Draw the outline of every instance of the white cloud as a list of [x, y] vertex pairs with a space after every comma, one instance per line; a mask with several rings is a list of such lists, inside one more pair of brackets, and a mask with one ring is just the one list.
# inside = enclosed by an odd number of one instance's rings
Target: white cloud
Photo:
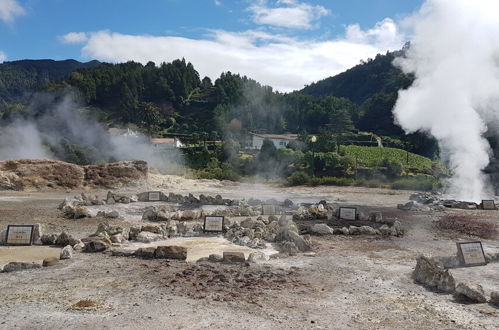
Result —
[[214, 4], [217, 6], [222, 6], [222, 2], [219, 0], [214, 0]]
[[19, 5], [16, 0], [0, 0], [0, 20], [5, 21], [3, 22], [9, 23], [13, 22], [15, 16], [25, 15], [25, 11], [24, 8]]
[[80, 44], [85, 42], [89, 39], [88, 38], [87, 34], [83, 32], [70, 32], [60, 37], [61, 42], [69, 44]]
[[[403, 38], [397, 30], [392, 34], [383, 32], [385, 23], [381, 22], [372, 29], [366, 31], [349, 29], [345, 37], [327, 41], [304, 40], [253, 30], [237, 33], [218, 30], [212, 31], [208, 38], [196, 39], [168, 36], [129, 35], [107, 31], [102, 31], [86, 34], [88, 39], [82, 49], [82, 55], [88, 58], [112, 62], [137, 61], [146, 64], [149, 60], [157, 63], [168, 62], [182, 57], [191, 62], [202, 76], [208, 76], [215, 80], [222, 72], [229, 71], [245, 75], [281, 91], [300, 89], [305, 85], [341, 72], [357, 64], [362, 60], [390, 50], [401, 49]], [[379, 36], [370, 37], [376, 29], [380, 30]]]
[[253, 15], [253, 22], [262, 25], [270, 25], [274, 26], [298, 29], [310, 29], [314, 27], [314, 23], [320, 19], [321, 17], [329, 14], [328, 10], [322, 6], [318, 5], [311, 5], [307, 3], [303, 3], [296, 0], [280, 0], [276, 2], [276, 6], [270, 7], [267, 0], [259, 0], [254, 5], [249, 7], [248, 9]]
[[346, 39], [352, 42], [376, 45], [376, 47], [383, 49], [390, 49], [399, 46], [403, 41], [403, 36], [400, 32], [395, 22], [389, 18], [385, 18], [382, 22], [377, 22], [373, 28], [365, 31], [362, 30], [358, 24], [350, 25], [346, 27]]
[[7, 58], [6, 54], [2, 51], [0, 51], [0, 63], [3, 63]]

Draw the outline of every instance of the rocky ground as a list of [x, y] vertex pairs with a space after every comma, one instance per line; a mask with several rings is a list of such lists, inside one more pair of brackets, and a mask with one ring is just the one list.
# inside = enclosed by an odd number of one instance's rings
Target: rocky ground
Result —
[[[382, 211], [384, 218], [400, 220], [405, 230], [403, 237], [325, 235], [312, 237], [313, 251], [285, 258], [272, 258], [268, 262], [229, 264], [204, 261], [195, 263], [182, 261], [113, 256], [108, 253], [76, 253], [72, 259], [62, 260], [58, 265], [25, 271], [0, 274], [0, 329], [104, 328], [197, 329], [219, 328], [264, 329], [280, 328], [365, 329], [496, 329], [499, 322], [499, 309], [489, 304], [466, 304], [455, 300], [453, 296], [429, 290], [414, 282], [411, 277], [418, 255], [449, 256], [456, 253], [455, 241], [476, 239], [456, 232], [438, 230], [434, 222], [444, 215], [463, 214], [497, 221], [497, 211], [469, 210], [436, 210], [421, 212], [398, 210], [396, 205], [407, 203], [411, 192], [349, 187], [285, 188], [248, 184], [236, 185], [213, 181], [198, 181], [150, 174], [149, 182], [139, 188], [124, 189], [122, 193], [135, 193], [149, 189], [186, 194], [220, 194], [225, 198], [288, 198], [296, 202], [317, 202], [321, 200], [349, 205], [359, 205], [374, 211]], [[93, 233], [102, 219], [94, 218], [70, 220], [63, 217], [56, 206], [66, 197], [77, 195], [81, 191], [40, 193], [2, 191], [0, 195], [0, 229], [12, 224], [42, 223], [48, 232], [66, 231], [77, 237], [85, 237]], [[456, 280], [466, 279], [483, 285], [487, 295], [499, 284], [499, 263], [492, 263], [487, 266], [455, 270]], [[499, 253], [499, 243], [496, 238], [482, 241], [487, 252]], [[0, 247], [0, 259], [12, 253], [11, 248]], [[125, 220], [107, 219], [108, 224], [121, 225]], [[108, 191], [87, 192], [104, 197]]]

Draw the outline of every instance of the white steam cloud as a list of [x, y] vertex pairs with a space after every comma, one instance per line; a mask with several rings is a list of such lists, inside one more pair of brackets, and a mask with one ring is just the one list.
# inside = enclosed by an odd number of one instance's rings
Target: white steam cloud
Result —
[[140, 134], [134, 136], [112, 135], [108, 134], [106, 127], [99, 123], [91, 116], [86, 114], [71, 92], [61, 97], [50, 94], [37, 94], [23, 116], [10, 121], [0, 122], [0, 160], [31, 158], [53, 159], [70, 157], [68, 148], [76, 147], [85, 152], [85, 157], [91, 162], [130, 160], [143, 160], [148, 162], [149, 166], [170, 173], [174, 172], [180, 169], [178, 165], [182, 165], [182, 156], [176, 149], [161, 152], [152, 145], [147, 137]]
[[499, 2], [495, 0], [427, 0], [418, 14], [409, 20], [414, 29], [414, 35], [406, 57], [397, 59], [395, 63], [408, 73], [414, 73], [416, 78], [412, 86], [407, 90], [400, 91], [394, 112], [397, 121], [407, 133], [418, 131], [426, 132], [437, 138], [444, 159], [448, 161], [453, 171], [453, 176], [446, 191], [451, 197], [463, 200], [477, 201], [485, 197], [490, 197], [491, 192], [483, 169], [488, 165], [491, 151], [484, 134], [490, 124], [497, 123], [499, 107]]

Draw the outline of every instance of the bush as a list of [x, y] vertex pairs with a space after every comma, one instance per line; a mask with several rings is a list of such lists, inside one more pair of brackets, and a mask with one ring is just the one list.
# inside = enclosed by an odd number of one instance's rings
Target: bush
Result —
[[356, 159], [358, 166], [369, 166], [367, 167], [380, 166], [385, 161], [399, 162], [408, 168], [422, 170], [431, 170], [432, 166], [432, 161], [428, 158], [412, 153], [408, 153], [404, 150], [395, 148], [390, 148], [370, 147], [347, 145], [349, 146], [340, 146], [341, 154], [349, 155]]
[[310, 182], [311, 186], [323, 185], [344, 186], [351, 186], [355, 184], [355, 180], [350, 178], [342, 177], [321, 177], [319, 178], [312, 178]]
[[302, 171], [296, 171], [298, 172], [294, 172], [291, 176], [288, 177], [287, 181], [288, 185], [292, 186], [301, 185], [305, 185], [309, 184], [310, 180], [311, 180], [310, 176], [306, 173]]
[[408, 177], [397, 180], [390, 184], [392, 189], [405, 190], [415, 190], [428, 191], [437, 190], [443, 186], [439, 180], [429, 176], [414, 176], [412, 177]]

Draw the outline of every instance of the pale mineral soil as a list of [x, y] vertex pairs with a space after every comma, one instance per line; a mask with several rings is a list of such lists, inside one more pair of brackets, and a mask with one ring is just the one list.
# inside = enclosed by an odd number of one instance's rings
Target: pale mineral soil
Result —
[[[267, 263], [246, 265], [134, 259], [130, 257], [114, 257], [107, 254], [92, 254], [78, 253], [72, 258], [52, 267], [21, 272], [0, 274], [0, 329], [87, 329], [92, 328], [121, 329], [203, 329], [224, 328], [247, 329], [459, 329], [497, 329], [499, 322], [499, 309], [487, 304], [468, 305], [455, 302], [452, 296], [432, 292], [413, 282], [411, 276], [417, 254], [452, 255], [456, 252], [455, 241], [474, 239], [436, 230], [433, 223], [443, 212], [416, 213], [396, 211], [396, 204], [406, 202], [411, 192], [349, 187], [291, 188], [245, 184], [236, 185], [213, 181], [198, 181], [157, 175], [152, 177], [147, 185], [122, 190], [126, 192], [139, 192], [145, 189], [158, 189], [167, 193], [220, 194], [225, 198], [289, 198], [294, 201], [315, 202], [324, 199], [330, 202], [362, 206], [370, 210], [381, 210], [386, 217], [399, 219], [406, 230], [406, 236], [399, 238], [382, 238], [331, 236], [324, 237], [314, 236], [314, 253], [272, 260]], [[56, 207], [64, 197], [76, 195], [80, 191], [42, 193], [0, 192], [0, 229], [9, 224], [43, 223], [46, 232], [59, 232], [64, 229], [77, 237], [83, 237], [94, 232], [101, 219], [68, 220], [61, 217]], [[455, 277], [483, 284], [487, 294], [499, 284], [499, 263], [481, 267], [458, 270]], [[497, 213], [493, 211], [445, 211], [478, 215], [497, 221]], [[487, 252], [499, 253], [499, 241], [482, 239]], [[80, 300], [91, 300], [95, 307], [81, 308], [72, 306]], [[114, 224], [124, 224], [124, 220], [106, 220]], [[0, 256], [10, 251], [1, 247]], [[95, 191], [102, 197], [106, 191]]]

